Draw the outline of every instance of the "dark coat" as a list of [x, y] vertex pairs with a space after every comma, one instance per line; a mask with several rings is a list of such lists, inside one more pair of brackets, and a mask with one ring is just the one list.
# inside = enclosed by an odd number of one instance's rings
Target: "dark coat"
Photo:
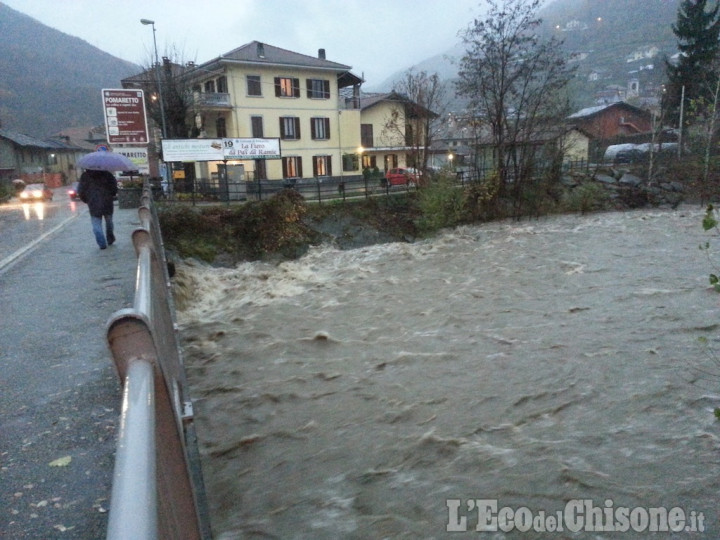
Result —
[[107, 171], [86, 170], [81, 176], [78, 188], [78, 194], [81, 200], [87, 204], [89, 209], [90, 215], [94, 217], [100, 217], [113, 214], [113, 202], [118, 190], [117, 181], [113, 174]]

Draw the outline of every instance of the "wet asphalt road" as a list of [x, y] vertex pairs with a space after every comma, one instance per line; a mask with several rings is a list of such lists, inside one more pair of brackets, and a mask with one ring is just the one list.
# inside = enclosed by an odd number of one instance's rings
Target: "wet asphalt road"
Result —
[[20, 252], [34, 241], [14, 235], [10, 249], [0, 221], [0, 261], [5, 263], [0, 269], [0, 539], [93, 539], [105, 537], [114, 460], [115, 438], [121, 397], [119, 384], [105, 338], [107, 321], [116, 310], [132, 306], [136, 259], [130, 236], [139, 223], [136, 210], [115, 210], [116, 244], [101, 252], [95, 243], [85, 205], [79, 203], [75, 209], [40, 225], [42, 239], [16, 259], [7, 254]]

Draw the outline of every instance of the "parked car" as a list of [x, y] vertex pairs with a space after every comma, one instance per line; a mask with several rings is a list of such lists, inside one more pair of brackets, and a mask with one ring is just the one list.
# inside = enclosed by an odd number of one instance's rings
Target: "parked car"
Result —
[[27, 184], [19, 194], [19, 198], [23, 201], [34, 201], [41, 200], [50, 201], [53, 197], [53, 192], [44, 184]]
[[415, 186], [419, 184], [420, 178], [419, 172], [413, 168], [394, 168], [387, 171], [385, 177], [389, 186], [400, 185]]
[[618, 151], [613, 161], [616, 164], [624, 164], [637, 163], [642, 162], [647, 159], [647, 154], [639, 149], [630, 149], [628, 150], [624, 150]]
[[79, 200], [78, 187], [79, 189], [79, 182], [74, 182], [71, 187], [67, 190], [68, 195], [70, 199], [75, 201]]

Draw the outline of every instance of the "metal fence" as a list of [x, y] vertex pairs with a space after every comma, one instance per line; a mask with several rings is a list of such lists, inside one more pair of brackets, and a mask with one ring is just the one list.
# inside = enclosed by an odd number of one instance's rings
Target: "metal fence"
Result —
[[[214, 179], [199, 178], [193, 181], [183, 180], [175, 184], [172, 189], [161, 188], [159, 181], [153, 187], [153, 197], [168, 202], [182, 202], [195, 204], [205, 202], [226, 202], [264, 200], [287, 188], [296, 189], [308, 202], [317, 202], [386, 196], [417, 190], [419, 186], [414, 184], [402, 185], [389, 185], [384, 177], [365, 177], [361, 175], [325, 176], [310, 178], [291, 178], [279, 180], [221, 181]], [[491, 168], [467, 168], [453, 172], [452, 176], [460, 186], [489, 178], [495, 171]], [[562, 172], [577, 171], [586, 172], [597, 165], [584, 160], [564, 162]], [[432, 174], [427, 179], [432, 182]]]
[[107, 538], [111, 540], [172, 539], [203, 539], [211, 537], [193, 422], [193, 417], [178, 340], [174, 306], [163, 245], [150, 189], [146, 187], [138, 213], [142, 226], [134, 231], [132, 237], [138, 259], [134, 307], [117, 311], [108, 322], [107, 339], [123, 388], [122, 406], [112, 490]]

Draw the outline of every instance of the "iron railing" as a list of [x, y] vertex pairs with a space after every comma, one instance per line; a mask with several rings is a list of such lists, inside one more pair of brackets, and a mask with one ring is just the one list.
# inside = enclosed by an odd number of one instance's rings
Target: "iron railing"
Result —
[[139, 212], [141, 226], [131, 235], [138, 256], [134, 307], [117, 311], [110, 319], [107, 329], [107, 339], [123, 388], [123, 395], [107, 535], [108, 540], [175, 539], [203, 539], [211, 537], [192, 418], [192, 412], [177, 334], [174, 305], [162, 240], [150, 189], [145, 187]]

